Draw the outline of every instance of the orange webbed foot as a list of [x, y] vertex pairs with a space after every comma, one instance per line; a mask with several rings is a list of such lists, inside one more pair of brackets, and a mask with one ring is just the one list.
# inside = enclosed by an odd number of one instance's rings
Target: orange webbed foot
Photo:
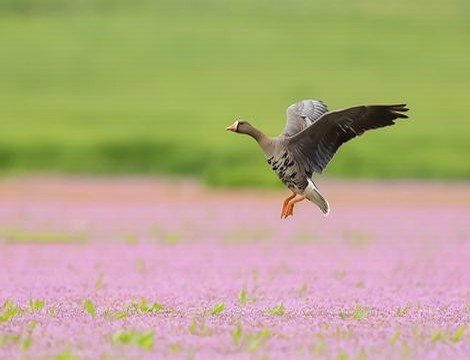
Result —
[[283, 205], [281, 214], [281, 218], [285, 218], [287, 217], [286, 212], [289, 202], [297, 195], [294, 193], [292, 193], [292, 195], [285, 199]]
[[284, 219], [285, 218], [286, 218], [290, 216], [293, 216], [293, 212], [294, 206], [293, 204], [289, 204], [287, 207], [285, 215]]
[[306, 196], [296, 195], [294, 197], [290, 199], [286, 207], [284, 212], [283, 210], [283, 214], [282, 218], [286, 219], [287, 217], [292, 216], [293, 216], [294, 205], [299, 202], [305, 199], [305, 197]]

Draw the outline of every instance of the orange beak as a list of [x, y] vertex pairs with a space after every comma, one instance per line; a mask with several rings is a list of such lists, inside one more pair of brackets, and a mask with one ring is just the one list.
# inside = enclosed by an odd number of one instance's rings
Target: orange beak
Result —
[[236, 132], [237, 128], [237, 124], [235, 123], [231, 125], [226, 128], [227, 131], [231, 131]]

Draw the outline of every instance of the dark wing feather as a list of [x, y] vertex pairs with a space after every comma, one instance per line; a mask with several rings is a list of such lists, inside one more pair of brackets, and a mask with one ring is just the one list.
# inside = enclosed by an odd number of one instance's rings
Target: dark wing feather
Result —
[[280, 135], [280, 137], [290, 137], [298, 133], [308, 127], [314, 123], [323, 115], [328, 111], [326, 105], [322, 101], [318, 100], [303, 100], [297, 103], [290, 105], [287, 110], [287, 120], [286, 125], [283, 131]]
[[383, 105], [359, 106], [337, 111], [328, 112], [312, 125], [288, 140], [288, 147], [298, 162], [302, 164], [306, 173], [309, 177], [315, 172], [321, 173], [327, 165], [341, 145], [346, 142], [370, 129], [374, 129], [392, 125], [397, 118], [408, 118], [403, 112], [409, 111], [404, 103], [397, 105]]

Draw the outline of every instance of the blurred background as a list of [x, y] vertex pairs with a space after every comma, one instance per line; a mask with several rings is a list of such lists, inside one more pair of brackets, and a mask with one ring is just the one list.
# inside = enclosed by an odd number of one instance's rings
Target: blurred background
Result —
[[[0, 0], [0, 359], [55, 359], [216, 358], [436, 359], [466, 359], [470, 353], [470, 221], [470, 0], [308, 0]], [[283, 131], [288, 105], [307, 98], [322, 99], [331, 110], [361, 104], [408, 104], [410, 119], [344, 144], [317, 183], [333, 209], [327, 218], [308, 201], [295, 206], [295, 216], [280, 220], [281, 206], [288, 192], [269, 167], [254, 140], [224, 130], [236, 119], [246, 119], [272, 137]]]
[[202, 0], [171, 1], [79, 0], [1, 0], [0, 8], [0, 172], [9, 175], [41, 173], [104, 174], [158, 174], [193, 176], [210, 185], [236, 186], [275, 186], [280, 183], [267, 168], [262, 154], [251, 140], [226, 133], [225, 127], [238, 118], [247, 119], [270, 135], [277, 135], [284, 127], [286, 107], [292, 103], [305, 98], [320, 98], [332, 109], [364, 103], [408, 103], [411, 120], [385, 130], [372, 133], [343, 147], [325, 173], [331, 177], [470, 179], [470, 148], [468, 108], [470, 89], [470, 3], [465, 0], [400, 0], [389, 3], [366, 0], [294, 1]]

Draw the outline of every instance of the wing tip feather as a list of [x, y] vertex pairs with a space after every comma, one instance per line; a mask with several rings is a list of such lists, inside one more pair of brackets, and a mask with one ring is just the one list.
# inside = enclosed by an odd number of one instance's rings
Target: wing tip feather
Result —
[[387, 109], [395, 118], [407, 119], [409, 118], [408, 115], [404, 114], [404, 113], [409, 111], [409, 108], [406, 106], [408, 105], [404, 103], [402, 104], [389, 105], [388, 104]]

